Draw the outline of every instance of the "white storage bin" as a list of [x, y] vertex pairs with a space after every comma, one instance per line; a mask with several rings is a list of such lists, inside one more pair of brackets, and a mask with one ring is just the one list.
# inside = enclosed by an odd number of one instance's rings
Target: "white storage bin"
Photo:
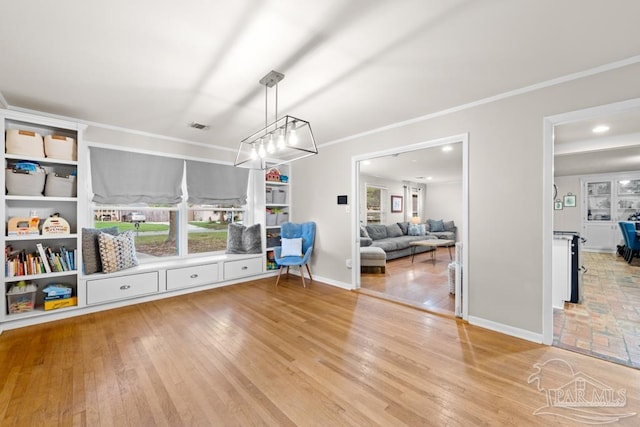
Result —
[[77, 197], [77, 181], [75, 176], [60, 176], [54, 173], [48, 173], [44, 190], [44, 195], [50, 197]]
[[279, 212], [277, 215], [277, 225], [280, 225], [285, 222], [289, 221], [289, 216], [288, 212]]
[[287, 194], [285, 190], [277, 189], [273, 189], [272, 193], [273, 203], [276, 204], [285, 204], [286, 202], [286, 194]]
[[77, 145], [74, 138], [58, 135], [46, 135], [44, 138], [44, 148], [46, 157], [62, 160], [68, 160], [77, 161]]
[[13, 129], [6, 130], [6, 154], [15, 154], [41, 158], [45, 157], [44, 152], [43, 139], [41, 135], [32, 131]]
[[13, 171], [13, 169], [5, 169], [5, 183], [8, 195], [35, 196], [41, 196], [44, 188], [46, 175], [43, 171], [35, 173], [18, 173]]

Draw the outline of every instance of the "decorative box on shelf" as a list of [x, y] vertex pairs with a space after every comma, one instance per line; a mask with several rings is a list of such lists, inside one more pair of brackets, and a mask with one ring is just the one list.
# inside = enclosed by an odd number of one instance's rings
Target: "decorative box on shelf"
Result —
[[70, 234], [70, 227], [68, 222], [64, 219], [58, 216], [54, 215], [46, 219], [43, 224], [42, 229], [42, 235], [47, 235]]
[[265, 177], [266, 181], [271, 182], [281, 182], [281, 174], [278, 168], [270, 168], [266, 173]]
[[39, 219], [35, 219], [32, 222], [32, 218], [18, 217], [13, 217], [8, 220], [7, 225], [7, 233], [9, 236], [28, 235], [39, 235]]

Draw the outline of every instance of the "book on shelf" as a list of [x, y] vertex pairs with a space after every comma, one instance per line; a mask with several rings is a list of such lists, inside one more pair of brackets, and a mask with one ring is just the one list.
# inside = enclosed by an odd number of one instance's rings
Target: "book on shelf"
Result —
[[37, 243], [35, 252], [28, 252], [24, 249], [15, 252], [9, 244], [5, 249], [6, 258], [5, 269], [5, 277], [11, 277], [44, 274], [54, 272], [74, 271], [76, 264], [75, 260], [76, 256], [76, 249], [68, 250], [63, 247], [56, 251], [52, 250], [49, 246], [45, 248], [41, 243]]

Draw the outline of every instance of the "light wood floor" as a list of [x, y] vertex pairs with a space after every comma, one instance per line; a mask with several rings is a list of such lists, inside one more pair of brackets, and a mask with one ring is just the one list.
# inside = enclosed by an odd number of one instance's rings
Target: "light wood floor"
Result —
[[[552, 415], [532, 415], [535, 410], [546, 405], [546, 394], [526, 381], [535, 370], [533, 365], [559, 358], [570, 364], [575, 372], [582, 372], [615, 389], [626, 388], [628, 402], [624, 408], [612, 408], [616, 413], [640, 411], [640, 371], [555, 348], [520, 340], [401, 305], [314, 282], [305, 290], [295, 275], [275, 287], [275, 278], [256, 281], [5, 332], [0, 337], [0, 426], [84, 425], [93, 426], [180, 426], [279, 425], [359, 426], [442, 425], [465, 426], [488, 425], [549, 425], [559, 420]], [[539, 375], [545, 386], [566, 384], [566, 376], [547, 370]], [[638, 415], [622, 420], [621, 425], [638, 425]]]
[[361, 274], [361, 288], [375, 295], [404, 303], [443, 314], [454, 315], [455, 305], [455, 296], [449, 292], [447, 265], [451, 262], [447, 247], [438, 247], [436, 255], [436, 263], [432, 262], [431, 253], [417, 254], [413, 263], [410, 256], [387, 261], [386, 273], [367, 272]]

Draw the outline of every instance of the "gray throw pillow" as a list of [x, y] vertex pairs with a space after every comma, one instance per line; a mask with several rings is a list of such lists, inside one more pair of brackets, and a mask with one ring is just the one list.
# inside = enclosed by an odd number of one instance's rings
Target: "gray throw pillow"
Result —
[[403, 235], [407, 235], [408, 233], [408, 228], [409, 222], [399, 222], [397, 223], [401, 230]]
[[102, 272], [102, 265], [100, 256], [98, 236], [101, 232], [116, 236], [118, 234], [118, 230], [116, 226], [112, 227], [100, 229], [90, 228], [82, 228], [82, 254], [84, 270], [84, 274], [92, 274]]
[[454, 231], [455, 227], [454, 221], [446, 221], [442, 224], [444, 225], [444, 230], [447, 231]]
[[430, 231], [433, 232], [441, 232], [445, 231], [444, 226], [443, 220], [434, 220], [430, 219], [428, 220]]
[[402, 229], [400, 227], [396, 222], [395, 224], [387, 225], [387, 237], [391, 238], [395, 237], [399, 237], [403, 235]]
[[366, 229], [369, 235], [373, 240], [379, 240], [383, 239], [387, 237], [387, 228], [385, 225], [381, 224], [371, 224], [373, 225], [368, 225], [367, 224]]
[[370, 238], [368, 237], [370, 237], [365, 227], [361, 225], [360, 228], [360, 237]]
[[260, 224], [256, 224], [248, 227], [240, 224], [230, 223], [228, 230], [227, 246], [226, 253], [229, 254], [236, 254], [259, 253], [263, 252], [262, 251]]

